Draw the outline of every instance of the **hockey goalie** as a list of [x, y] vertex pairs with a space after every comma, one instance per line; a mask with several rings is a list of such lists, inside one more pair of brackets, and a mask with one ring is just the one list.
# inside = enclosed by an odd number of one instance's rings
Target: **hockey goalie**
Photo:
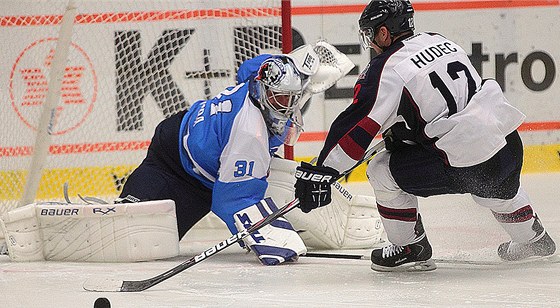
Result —
[[[177, 256], [179, 252], [179, 240], [174, 201], [170, 200], [150, 201], [114, 204], [90, 203], [79, 204], [56, 202], [34, 203], [5, 213], [0, 220], [0, 225], [5, 236], [4, 253], [8, 253], [12, 261], [36, 261], [41, 260], [103, 262], [129, 262], [162, 259]], [[332, 205], [304, 214], [298, 208], [290, 212], [284, 217], [289, 222], [308, 248], [321, 249], [364, 249], [371, 248], [382, 241], [383, 229], [379, 215], [376, 209], [374, 196], [351, 195], [340, 183], [336, 182], [332, 194]], [[271, 197], [279, 204], [285, 204], [293, 200], [296, 162], [279, 158], [273, 158], [270, 166], [269, 185], [266, 195]]]
[[[276, 55], [260, 55], [243, 63], [237, 72], [237, 84], [226, 89], [212, 99], [196, 101], [189, 109], [163, 120], [156, 129], [145, 158], [127, 179], [120, 196], [113, 205], [87, 201], [83, 204], [61, 203], [34, 203], [3, 214], [0, 223], [10, 258], [17, 261], [47, 260], [111, 262], [130, 262], [168, 258], [179, 255], [179, 242], [194, 225], [210, 212], [218, 216], [234, 235], [294, 199], [296, 162], [274, 157], [281, 144], [291, 145], [297, 140], [303, 124], [299, 106], [312, 95], [323, 92], [332, 86], [354, 66], [348, 58], [325, 41], [313, 45], [305, 45], [288, 54]], [[288, 261], [294, 261], [310, 247], [328, 249], [370, 248], [381, 240], [382, 227], [373, 197], [353, 196], [340, 183], [334, 183], [333, 205], [306, 214], [296, 209], [243, 239], [242, 246], [254, 252], [261, 264], [276, 265]]]

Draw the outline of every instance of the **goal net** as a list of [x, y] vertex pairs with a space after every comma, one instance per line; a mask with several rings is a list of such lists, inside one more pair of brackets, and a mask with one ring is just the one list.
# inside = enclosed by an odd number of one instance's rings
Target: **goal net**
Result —
[[0, 116], [0, 214], [9, 209], [34, 200], [63, 200], [63, 184], [68, 183], [70, 197], [91, 196], [111, 201], [117, 196], [127, 176], [143, 159], [155, 127], [162, 119], [187, 108], [196, 100], [210, 98], [235, 82], [235, 72], [241, 62], [262, 52], [279, 53], [282, 46], [281, 23], [281, 0], [70, 0], [5, 0], [0, 3], [0, 40], [3, 45], [0, 66], [0, 97], [2, 104]]

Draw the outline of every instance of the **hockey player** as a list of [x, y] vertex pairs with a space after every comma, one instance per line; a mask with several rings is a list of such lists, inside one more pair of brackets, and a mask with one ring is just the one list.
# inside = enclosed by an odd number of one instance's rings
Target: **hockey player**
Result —
[[[267, 186], [267, 174], [272, 156], [282, 144], [293, 144], [299, 135], [302, 125], [298, 104], [310, 75], [303, 74], [292, 58], [285, 55], [262, 55], [245, 62], [238, 71], [238, 84], [226, 89], [212, 99], [196, 101], [188, 111], [183, 111], [164, 120], [157, 126], [145, 159], [131, 174], [125, 183], [118, 202], [170, 199], [175, 200], [179, 238], [183, 237], [190, 228], [211, 211], [226, 223], [232, 233], [236, 233], [276, 209], [274, 203], [262, 204], [258, 202], [264, 197]], [[267, 232], [256, 233], [247, 239], [247, 243], [258, 256], [263, 264], [272, 265], [294, 259], [305, 251], [305, 244], [286, 220], [273, 224]]]
[[[366, 6], [359, 20], [360, 34], [363, 46], [374, 50], [377, 54], [359, 76], [355, 86], [353, 103], [334, 120], [315, 166], [302, 163], [300, 170], [316, 174], [315, 180], [324, 175], [334, 175], [348, 169], [361, 157], [376, 135], [381, 132], [388, 150], [379, 154], [368, 164], [367, 175], [376, 197], [378, 210], [391, 245], [371, 251], [372, 270], [383, 271], [431, 270], [437, 268], [431, 258], [432, 249], [422, 225], [417, 198], [443, 194], [470, 193], [475, 202], [490, 209], [498, 222], [511, 237], [511, 241], [499, 245], [497, 253], [503, 260], [519, 260], [533, 256], [546, 256], [555, 253], [555, 243], [545, 230], [526, 193], [520, 186], [520, 175], [523, 157], [523, 146], [517, 129], [526, 116], [509, 104], [496, 81], [482, 79], [470, 62], [466, 52], [457, 44], [436, 33], [414, 33], [413, 8], [409, 1], [375, 0]], [[296, 193], [304, 212], [329, 203], [330, 186], [301, 178], [296, 181]]]

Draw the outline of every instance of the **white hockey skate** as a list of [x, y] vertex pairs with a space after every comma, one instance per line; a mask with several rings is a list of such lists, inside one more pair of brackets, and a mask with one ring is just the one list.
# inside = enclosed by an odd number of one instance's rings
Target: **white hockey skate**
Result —
[[510, 261], [517, 261], [531, 257], [538, 256], [538, 257], [549, 256], [555, 253], [556, 247], [555, 243], [545, 230], [539, 218], [536, 216], [532, 228], [536, 233], [535, 237], [526, 243], [518, 243], [511, 241], [500, 244], [498, 248], [498, 254], [503, 260]]

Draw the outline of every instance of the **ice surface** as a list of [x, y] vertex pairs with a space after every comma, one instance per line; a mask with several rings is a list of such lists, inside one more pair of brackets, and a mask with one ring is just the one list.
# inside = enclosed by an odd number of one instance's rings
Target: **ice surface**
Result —
[[[475, 265], [438, 264], [438, 270], [422, 273], [376, 273], [369, 268], [370, 261], [303, 257], [296, 263], [273, 267], [261, 266], [252, 254], [246, 254], [241, 248], [234, 246], [145, 291], [137, 293], [99, 293], [84, 291], [81, 286], [88, 278], [134, 280], [146, 279], [161, 273], [230, 236], [226, 230], [213, 230], [195, 229], [181, 243], [181, 257], [163, 261], [119, 264], [39, 262], [21, 263], [10, 262], [6, 256], [0, 256], [0, 307], [92, 307], [97, 297], [107, 297], [114, 307], [365, 307], [560, 307], [560, 264], [540, 263], [483, 266]], [[420, 210], [423, 215], [424, 225], [434, 249], [434, 258], [462, 260], [497, 261], [496, 247], [508, 238], [488, 210], [476, 205], [468, 195], [434, 197], [420, 200]], [[556, 242], [560, 243], [560, 173], [526, 175], [522, 176], [522, 184], [533, 200], [533, 206], [541, 218], [545, 227]], [[372, 194], [367, 183], [347, 185], [353, 194]]]

